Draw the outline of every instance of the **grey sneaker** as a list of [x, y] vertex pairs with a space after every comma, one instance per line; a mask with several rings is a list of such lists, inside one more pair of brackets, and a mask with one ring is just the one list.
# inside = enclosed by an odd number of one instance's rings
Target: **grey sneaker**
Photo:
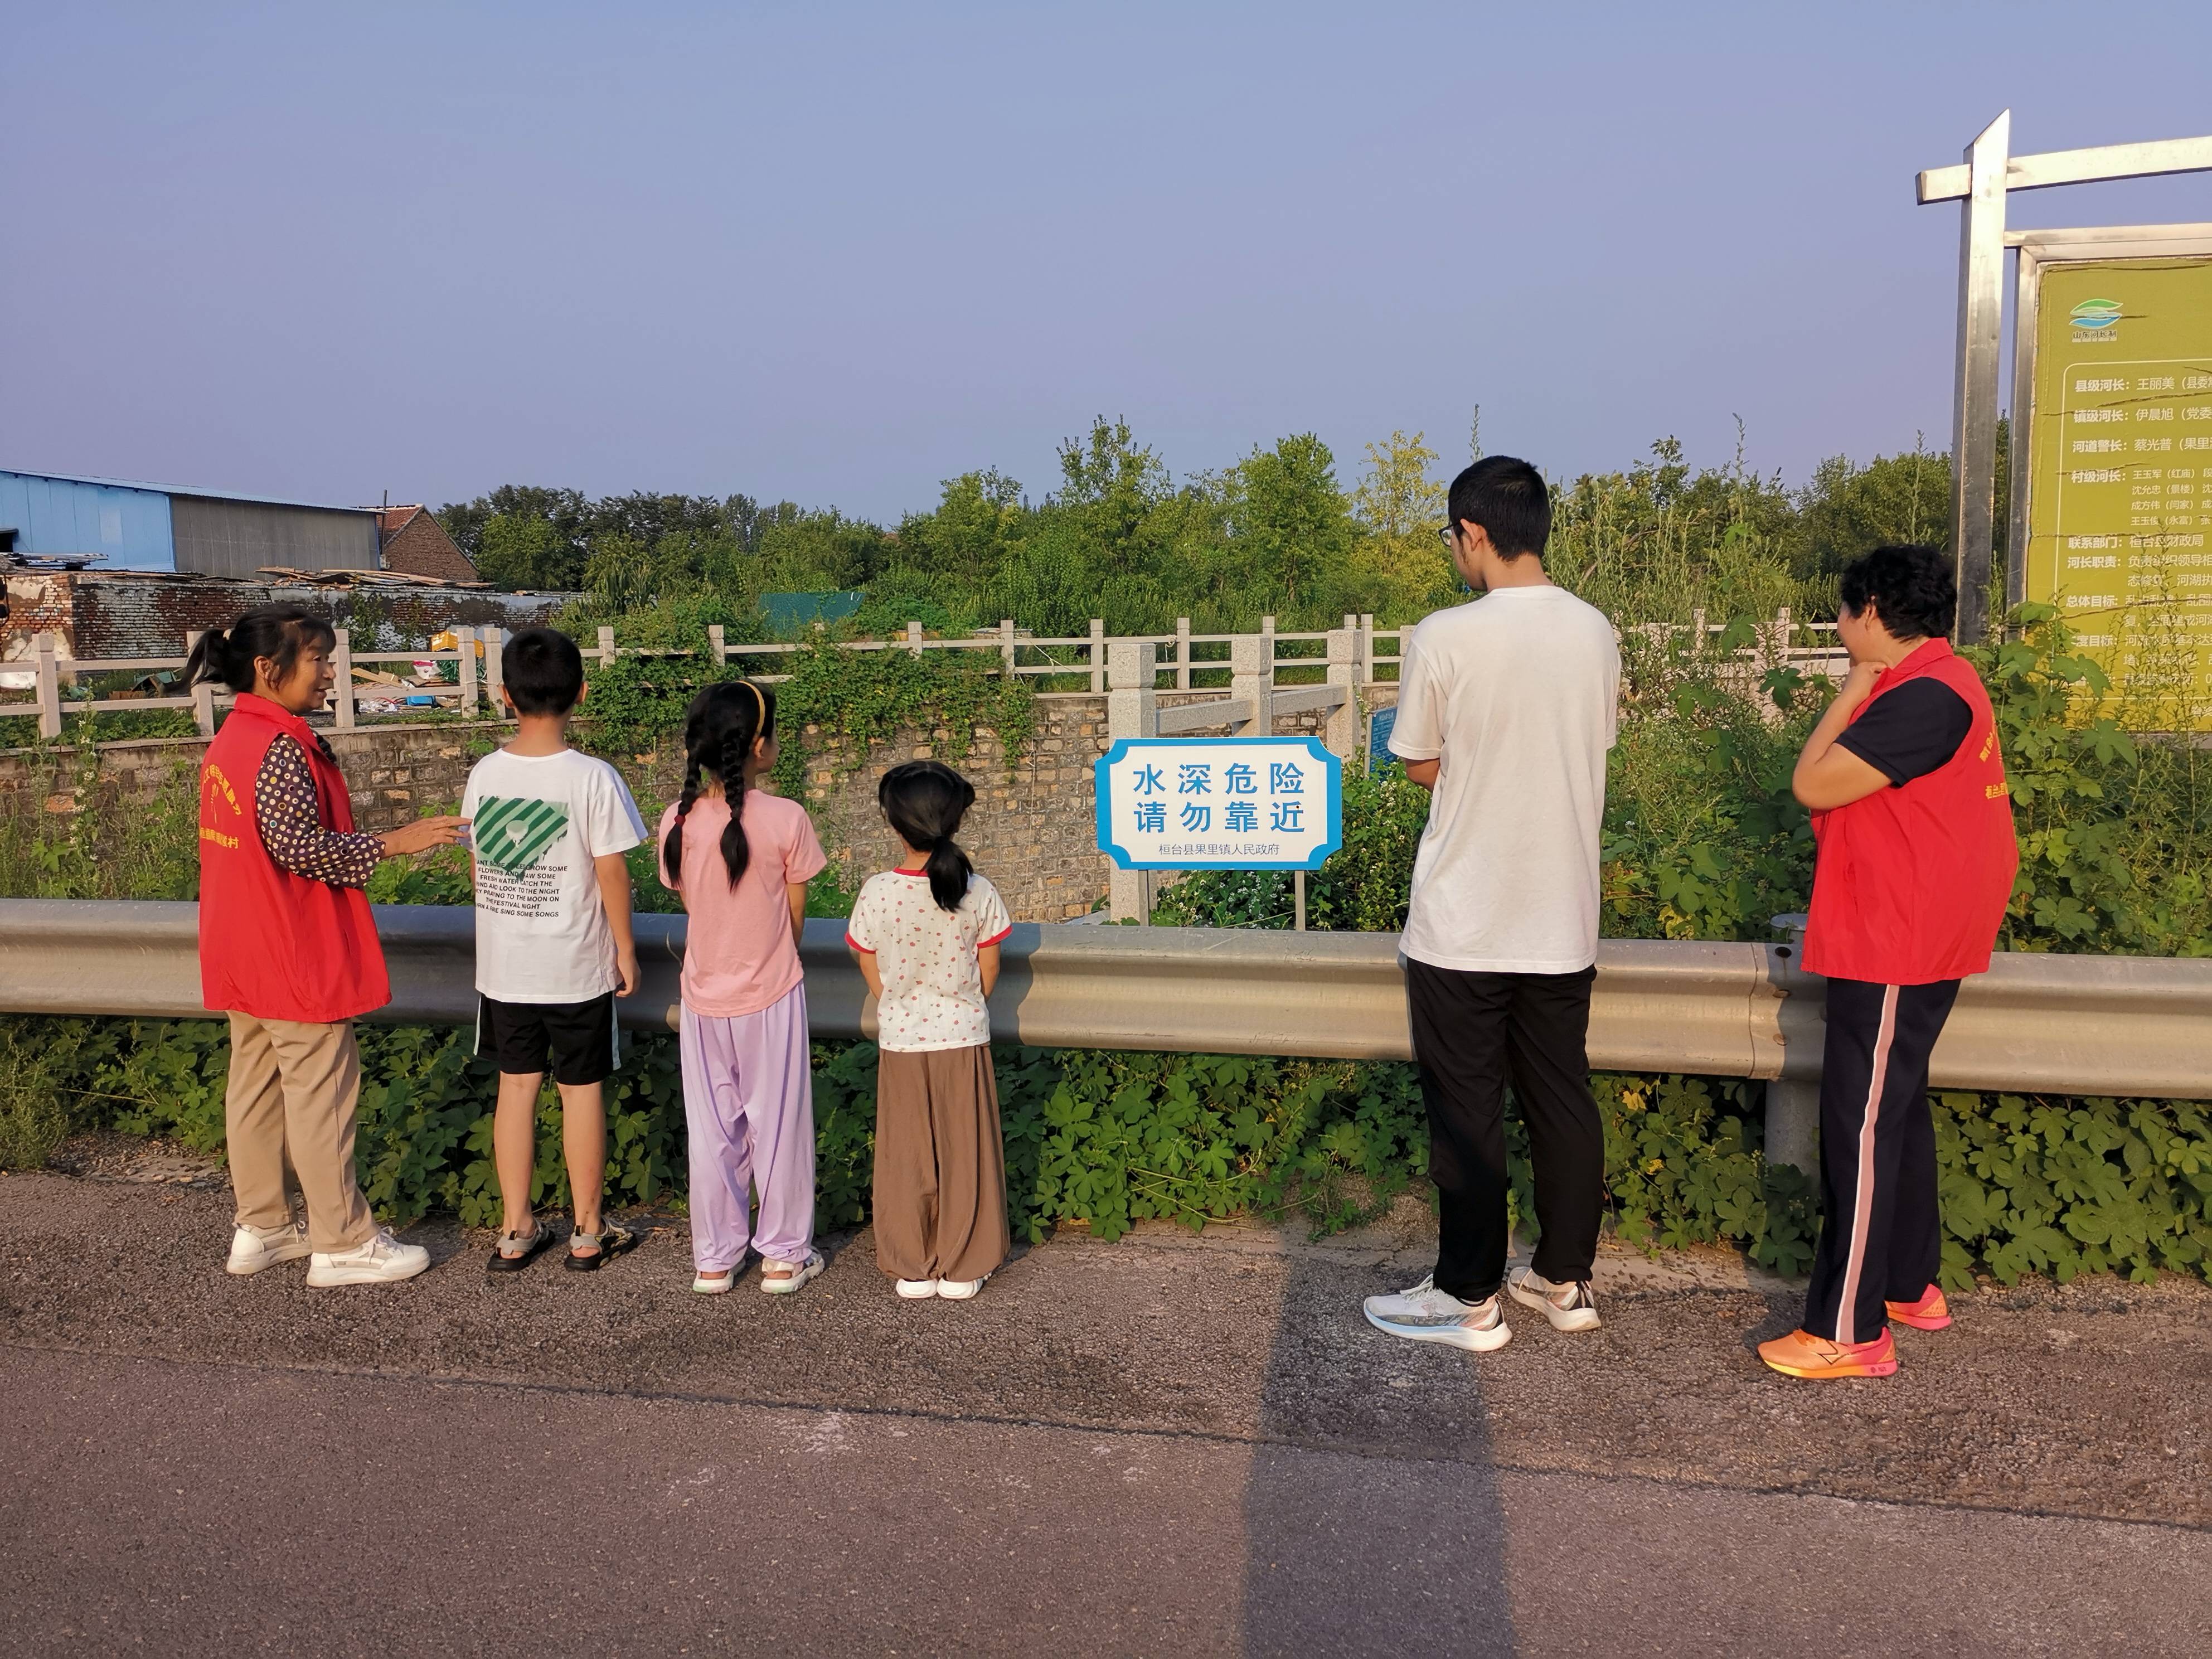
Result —
[[1578, 1331], [1598, 1328], [1601, 1321], [1590, 1285], [1587, 1280], [1560, 1284], [1542, 1278], [1531, 1268], [1521, 1268], [1509, 1274], [1508, 1289], [1516, 1301], [1543, 1313], [1553, 1328], [1561, 1331]]
[[264, 1229], [245, 1224], [237, 1225], [225, 1270], [234, 1276], [251, 1276], [278, 1263], [296, 1260], [311, 1254], [304, 1221], [295, 1220], [292, 1224]]
[[1443, 1343], [1477, 1352], [1489, 1352], [1505, 1346], [1512, 1334], [1503, 1320], [1502, 1305], [1496, 1295], [1473, 1304], [1434, 1287], [1432, 1274], [1402, 1293], [1365, 1297], [1363, 1309], [1369, 1322], [1386, 1333], [1416, 1340]]

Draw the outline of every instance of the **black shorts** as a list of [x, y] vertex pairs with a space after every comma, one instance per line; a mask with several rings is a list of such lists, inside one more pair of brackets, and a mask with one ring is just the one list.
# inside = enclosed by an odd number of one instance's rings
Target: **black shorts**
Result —
[[480, 996], [476, 1053], [494, 1055], [502, 1074], [542, 1073], [550, 1069], [556, 1084], [576, 1085], [604, 1082], [619, 1065], [618, 1033], [612, 991], [588, 1001], [569, 1004], [510, 1003]]

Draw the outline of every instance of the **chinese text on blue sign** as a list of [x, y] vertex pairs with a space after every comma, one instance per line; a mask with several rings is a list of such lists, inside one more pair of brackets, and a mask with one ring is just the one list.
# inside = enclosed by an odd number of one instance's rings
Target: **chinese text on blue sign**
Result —
[[1316, 869], [1340, 842], [1340, 763], [1314, 738], [1139, 738], [1120, 740], [1096, 763], [1098, 845], [1121, 868]]

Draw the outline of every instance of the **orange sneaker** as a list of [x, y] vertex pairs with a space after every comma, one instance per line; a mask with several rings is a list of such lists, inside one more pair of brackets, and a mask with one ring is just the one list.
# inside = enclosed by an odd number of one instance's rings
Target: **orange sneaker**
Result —
[[1827, 1378], [1890, 1376], [1897, 1370], [1899, 1364], [1893, 1339], [1887, 1329], [1874, 1341], [1848, 1345], [1814, 1336], [1799, 1328], [1788, 1335], [1759, 1345], [1759, 1358], [1770, 1367], [1786, 1375], [1807, 1378]]
[[1932, 1331], [1948, 1328], [1952, 1322], [1944, 1295], [1939, 1286], [1930, 1284], [1917, 1301], [1911, 1303], [1887, 1302], [1885, 1305], [1889, 1319], [1918, 1329]]

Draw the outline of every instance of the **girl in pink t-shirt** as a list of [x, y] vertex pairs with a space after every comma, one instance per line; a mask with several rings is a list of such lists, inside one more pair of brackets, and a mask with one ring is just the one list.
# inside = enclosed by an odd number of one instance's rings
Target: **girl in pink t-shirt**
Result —
[[[689, 707], [684, 735], [687, 766], [682, 798], [664, 813], [659, 828], [660, 879], [682, 898], [689, 920], [681, 981], [680, 1054], [687, 1124], [696, 1291], [726, 1292], [751, 1245], [763, 1256], [763, 1291], [793, 1292], [823, 1271], [824, 1260], [812, 1246], [815, 1180], [808, 1020], [797, 943], [803, 929], [807, 883], [827, 862], [804, 807], [753, 787], [777, 759], [773, 692], [743, 679], [707, 686]], [[757, 1219], [751, 1214], [750, 1188], [760, 1189]]]

